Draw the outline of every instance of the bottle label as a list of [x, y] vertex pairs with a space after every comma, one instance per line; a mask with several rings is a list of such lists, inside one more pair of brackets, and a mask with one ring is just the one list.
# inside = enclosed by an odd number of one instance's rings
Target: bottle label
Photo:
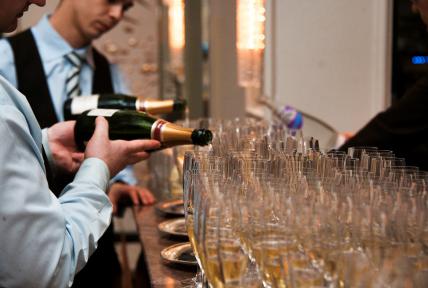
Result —
[[90, 96], [81, 96], [73, 98], [71, 105], [71, 114], [74, 115], [78, 115], [88, 110], [94, 109], [98, 107], [98, 103], [99, 95], [94, 95]]
[[146, 112], [146, 110], [144, 106], [144, 101], [138, 98], [136, 100], [136, 109], [137, 111]]
[[167, 121], [160, 119], [157, 120], [157, 121], [153, 123], [151, 131], [151, 139], [156, 140], [162, 142], [162, 129], [164, 125], [168, 123]]
[[116, 113], [116, 112], [120, 110], [117, 109], [95, 109], [91, 111], [86, 115], [89, 116], [97, 116], [110, 117]]

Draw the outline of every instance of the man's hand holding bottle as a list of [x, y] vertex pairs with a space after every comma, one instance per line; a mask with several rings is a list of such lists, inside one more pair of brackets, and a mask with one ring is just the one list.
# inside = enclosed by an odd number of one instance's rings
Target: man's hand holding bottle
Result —
[[96, 117], [96, 125], [94, 133], [92, 137], [87, 144], [85, 152], [85, 159], [93, 157], [103, 160], [109, 168], [111, 177], [115, 176], [120, 171], [128, 165], [131, 165], [146, 159], [151, 155], [145, 151], [149, 150], [158, 149], [160, 146], [160, 142], [155, 140], [134, 140], [130, 141], [120, 140], [109, 140], [109, 132], [108, 123], [104, 117]]
[[160, 148], [160, 142], [155, 140], [134, 140], [130, 141], [120, 140], [110, 140], [108, 133], [108, 122], [102, 117], [97, 117], [95, 131], [87, 145], [84, 153], [79, 153], [75, 145], [74, 132], [75, 121], [69, 121], [58, 123], [48, 129], [48, 137], [49, 147], [57, 170], [64, 171], [70, 173], [75, 173], [84, 159], [93, 157], [98, 158], [104, 161], [108, 167], [110, 172], [110, 177], [114, 176], [126, 166], [131, 165], [148, 158], [150, 154], [146, 151]]
[[48, 129], [47, 128], [48, 147], [51, 152], [52, 157], [55, 165], [54, 169], [61, 174], [72, 174], [76, 173], [84, 159], [84, 153], [80, 152], [77, 148], [75, 142], [74, 133], [75, 121], [68, 121], [55, 124]]

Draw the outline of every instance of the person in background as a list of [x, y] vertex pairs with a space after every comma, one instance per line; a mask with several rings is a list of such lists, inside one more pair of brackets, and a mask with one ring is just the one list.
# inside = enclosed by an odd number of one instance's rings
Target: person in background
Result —
[[[428, 105], [428, 76], [427, 74], [405, 93], [403, 97], [389, 108], [375, 116], [371, 121], [338, 149], [346, 151], [349, 147], [364, 146], [374, 146], [380, 149], [392, 150], [397, 157], [403, 157], [406, 161], [406, 165], [411, 166], [416, 166], [423, 170], [428, 170], [428, 123], [427, 119]], [[418, 13], [425, 24], [428, 28], [428, 0], [412, 0], [410, 1], [413, 12]]]
[[[77, 151], [74, 141], [74, 120], [56, 124], [49, 128], [41, 130], [26, 98], [0, 75], [0, 136], [2, 140], [0, 151], [0, 157], [2, 164], [0, 168], [0, 223], [0, 287], [66, 287], [70, 286], [76, 273], [83, 267], [97, 246], [97, 242], [108, 226], [111, 219], [112, 206], [105, 194], [109, 179], [126, 166], [147, 158], [149, 154], [144, 151], [158, 148], [161, 143], [151, 140], [124, 141], [120, 140], [110, 141], [108, 137], [108, 122], [102, 117], [97, 118], [95, 131], [83, 154]], [[45, 0], [0, 0], [0, 32], [12, 32], [17, 27], [17, 21], [32, 4], [40, 6], [45, 5]], [[49, 189], [47, 179], [47, 160], [52, 168], [69, 173], [77, 172], [73, 182], [66, 186], [58, 198]]]
[[[130, 94], [120, 73], [117, 66], [109, 63], [107, 59], [92, 46], [92, 41], [96, 39], [117, 25], [123, 17], [125, 11], [133, 6], [134, 0], [61, 0], [56, 10], [51, 16], [46, 15], [31, 29], [12, 37], [0, 40], [0, 74], [21, 91], [28, 99], [33, 109], [41, 127], [48, 127], [59, 121], [64, 121], [63, 104], [69, 97], [103, 93], [117, 93]], [[127, 169], [126, 173], [121, 173], [117, 179], [121, 181], [111, 184], [109, 196], [116, 212], [118, 198], [124, 194], [129, 195], [135, 204], [141, 203], [152, 204], [155, 200], [148, 190], [134, 185], [136, 181], [131, 169]]]
[[[83, 95], [106, 93], [117, 93], [130, 94], [120, 73], [117, 66], [110, 64], [106, 58], [92, 46], [92, 42], [117, 25], [122, 19], [126, 11], [133, 6], [135, 0], [61, 0], [58, 6], [52, 15], [46, 15], [32, 28], [9, 38], [0, 40], [0, 73], [23, 93], [27, 98], [38, 120], [41, 127], [47, 127], [64, 120], [63, 109], [63, 104], [68, 98]], [[120, 264], [114, 246], [114, 238], [113, 225], [111, 225], [99, 243], [99, 247], [89, 261], [87, 266], [82, 270], [76, 278], [73, 287], [117, 287], [120, 282]], [[130, 197], [135, 205], [154, 203], [154, 198], [148, 189], [134, 185], [137, 183], [130, 166], [112, 180], [108, 191], [108, 195], [113, 205], [113, 213], [116, 214], [120, 199]], [[70, 179], [54, 172], [55, 176], [50, 186], [57, 196]]]

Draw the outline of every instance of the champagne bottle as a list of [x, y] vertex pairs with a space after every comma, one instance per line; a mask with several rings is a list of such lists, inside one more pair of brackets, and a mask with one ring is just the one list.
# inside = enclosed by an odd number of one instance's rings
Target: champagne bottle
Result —
[[71, 98], [65, 101], [63, 108], [65, 120], [69, 120], [76, 119], [76, 116], [86, 111], [99, 108], [110, 109], [115, 109], [132, 110], [144, 112], [154, 115], [161, 114], [167, 114], [175, 111], [179, 112], [184, 110], [186, 106], [186, 102], [183, 100], [146, 100], [122, 94], [100, 94], [98, 95], [82, 96]]
[[171, 147], [176, 145], [191, 144], [204, 146], [210, 143], [213, 136], [211, 131], [206, 129], [192, 129], [173, 124], [162, 119], [155, 118], [143, 112], [132, 111], [128, 110], [102, 109], [94, 109], [83, 113], [77, 117], [74, 133], [76, 143], [79, 149], [83, 151], [88, 140], [91, 138], [95, 128], [95, 120], [97, 116], [102, 116], [106, 118], [109, 123], [109, 135], [110, 139], [115, 140], [120, 139], [124, 140], [145, 139], [152, 139], [160, 141], [162, 145], [161, 148]]
[[290, 129], [302, 129], [303, 123], [303, 116], [301, 112], [294, 108], [288, 105], [284, 106], [277, 105], [271, 102], [268, 98], [265, 97], [258, 99], [260, 103], [266, 106], [278, 120], [285, 124], [286, 127]]

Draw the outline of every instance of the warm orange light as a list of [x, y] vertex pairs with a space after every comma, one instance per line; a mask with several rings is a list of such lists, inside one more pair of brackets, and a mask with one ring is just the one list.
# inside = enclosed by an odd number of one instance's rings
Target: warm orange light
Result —
[[265, 48], [264, 40], [265, 40], [264, 30], [266, 18], [265, 17], [265, 13], [264, 0], [238, 0], [237, 17], [237, 49], [262, 50]]
[[266, 17], [265, 0], [237, 0], [237, 42], [236, 44], [238, 52], [238, 80], [240, 85], [246, 87], [260, 87], [261, 83], [261, 78], [263, 55], [265, 47], [265, 27]]
[[178, 69], [183, 66], [183, 52], [185, 44], [185, 29], [184, 6], [184, 0], [168, 0], [164, 2], [168, 5], [168, 38], [171, 56], [171, 64], [173, 68]]
[[169, 8], [168, 12], [169, 24], [169, 37], [170, 47], [176, 49], [183, 49], [185, 44], [184, 11], [184, 0], [169, 0]]

